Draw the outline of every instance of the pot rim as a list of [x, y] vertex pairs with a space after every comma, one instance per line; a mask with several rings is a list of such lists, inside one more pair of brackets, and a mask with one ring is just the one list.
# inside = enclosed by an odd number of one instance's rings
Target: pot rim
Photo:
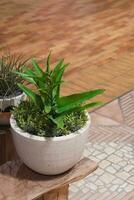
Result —
[[23, 92], [20, 94], [12, 97], [0, 98], [0, 102], [5, 101], [10, 101], [14, 99], [17, 99], [26, 94]]
[[91, 119], [89, 114], [87, 111], [86, 114], [88, 118], [87, 122], [86, 122], [85, 126], [78, 130], [74, 132], [67, 135], [55, 137], [44, 137], [40, 136], [32, 135], [27, 132], [25, 132], [20, 128], [18, 126], [15, 119], [14, 118], [12, 114], [10, 118], [10, 123], [11, 127], [15, 133], [16, 133], [24, 137], [25, 138], [33, 140], [44, 141], [59, 141], [66, 140], [76, 137], [76, 136], [81, 134], [85, 132], [85, 130], [86, 130], [90, 127], [91, 123]]

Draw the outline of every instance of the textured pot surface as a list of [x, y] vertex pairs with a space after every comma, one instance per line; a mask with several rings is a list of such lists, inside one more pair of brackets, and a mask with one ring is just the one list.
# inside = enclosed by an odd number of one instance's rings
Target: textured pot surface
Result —
[[7, 108], [11, 106], [18, 106], [18, 105], [20, 102], [21, 101], [25, 99], [26, 97], [27, 96], [23, 93], [19, 95], [14, 97], [8, 98], [6, 98], [0, 99], [0, 110], [4, 110], [3, 111]]
[[89, 119], [84, 127], [74, 133], [70, 134], [66, 136], [56, 137], [50, 138], [46, 138], [32, 135], [28, 133], [24, 132], [17, 126], [16, 122], [13, 118], [13, 116], [11, 116], [10, 120], [15, 146], [19, 156], [26, 165], [33, 170], [39, 173], [49, 175], [59, 174], [64, 172], [68, 170], [74, 166], [81, 158], [84, 148], [84, 146], [87, 141], [87, 139], [89, 131], [90, 123], [90, 119], [88, 115]]

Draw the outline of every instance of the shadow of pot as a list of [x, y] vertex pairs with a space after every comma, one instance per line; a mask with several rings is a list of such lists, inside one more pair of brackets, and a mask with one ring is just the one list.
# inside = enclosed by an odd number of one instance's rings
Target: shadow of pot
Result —
[[0, 126], [10, 126], [10, 119], [11, 113], [9, 112], [0, 112]]

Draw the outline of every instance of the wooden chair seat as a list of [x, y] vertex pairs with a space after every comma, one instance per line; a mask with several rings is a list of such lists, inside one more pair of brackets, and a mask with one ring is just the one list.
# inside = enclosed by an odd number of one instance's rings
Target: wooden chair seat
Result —
[[67, 200], [68, 198], [68, 190], [69, 184], [84, 178], [94, 171], [97, 167], [97, 164], [93, 161], [87, 158], [83, 158], [77, 165], [67, 172], [63, 174], [54, 176], [46, 176], [38, 174], [31, 170], [22, 163], [22, 161], [18, 160], [10, 161], [0, 166], [0, 200], [31, 200], [35, 199], [50, 200]]

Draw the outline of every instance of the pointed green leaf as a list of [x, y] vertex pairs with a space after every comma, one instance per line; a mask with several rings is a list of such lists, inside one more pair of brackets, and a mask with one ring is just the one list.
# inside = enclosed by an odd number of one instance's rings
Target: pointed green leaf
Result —
[[64, 59], [61, 59], [57, 64], [54, 69], [52, 73], [52, 77], [54, 81], [56, 77], [60, 71], [62, 65], [64, 61]]
[[47, 58], [46, 68], [46, 72], [49, 73], [50, 73], [50, 67], [51, 55], [51, 50]]
[[16, 74], [17, 74], [23, 78], [24, 79], [28, 81], [29, 83], [36, 84], [36, 83], [33, 78], [29, 77], [29, 75], [19, 72], [16, 72]]
[[[62, 82], [62, 77], [66, 68], [69, 64], [68, 62], [67, 64], [63, 65], [63, 66], [60, 70], [60, 71], [57, 76], [55, 82], [58, 83]], [[60, 88], [61, 84], [60, 83], [57, 87], [57, 89], [56, 94], [57, 92], [56, 98], [59, 99], [60, 93]]]
[[80, 111], [86, 110], [90, 108], [96, 107], [104, 105], [104, 103], [100, 102], [93, 102], [88, 104], [82, 105], [84, 106], [78, 105], [77, 107], [73, 108], [68, 111], [63, 112], [59, 114], [60, 116], [61, 117], [62, 117], [71, 112]]
[[27, 74], [29, 77], [36, 77], [36, 74], [30, 69], [25, 69], [23, 73]]
[[80, 111], [85, 110], [91, 108], [101, 106], [105, 104], [101, 102], [93, 102], [91, 103], [90, 103], [80, 107], [79, 110]]
[[58, 91], [59, 93], [59, 88], [62, 84], [64, 81], [59, 81], [61, 82], [57, 82], [54, 86], [52, 92], [52, 94], [53, 98], [57, 97], [58, 98], [59, 97], [58, 93], [59, 95]]
[[40, 105], [41, 108], [42, 106], [42, 101], [40, 96], [32, 91], [32, 90], [25, 86], [21, 84], [18, 84], [19, 88], [29, 97], [30, 97], [30, 98], [36, 105]]
[[39, 67], [38, 63], [33, 59], [32, 58], [32, 63], [36, 71], [39, 76], [43, 76], [44, 74], [43, 70]]
[[47, 114], [50, 113], [51, 109], [51, 105], [45, 105], [45, 111]]
[[87, 92], [80, 93], [67, 96], [62, 97], [58, 99], [57, 104], [57, 113], [61, 113], [69, 110], [79, 106], [79, 105], [92, 98], [96, 96], [97, 95], [101, 94], [105, 91], [102, 89], [97, 89], [99, 90], [94, 90]]
[[65, 64], [64, 64], [58, 73], [56, 77], [55, 82], [60, 82], [61, 81], [65, 70], [69, 64], [69, 63]]
[[51, 117], [51, 119], [57, 126], [57, 128], [61, 128], [61, 130], [64, 126], [64, 124], [63, 117], [59, 117], [55, 118]]

